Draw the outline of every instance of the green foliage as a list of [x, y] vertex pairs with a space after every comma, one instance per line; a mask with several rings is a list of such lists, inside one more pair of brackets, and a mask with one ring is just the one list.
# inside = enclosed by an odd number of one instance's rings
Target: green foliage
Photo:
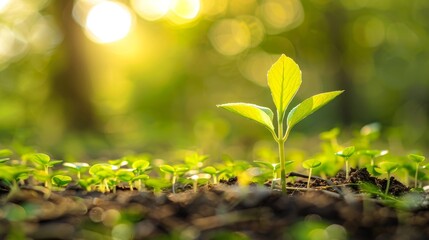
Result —
[[414, 188], [417, 188], [418, 174], [419, 167], [420, 163], [424, 161], [425, 159], [425, 157], [421, 155], [415, 154], [410, 154], [406, 157], [411, 160], [416, 164], [415, 167], [416, 168], [415, 171], [414, 184]]
[[355, 146], [349, 146], [340, 151], [334, 154], [343, 158], [344, 158], [345, 162], [346, 179], [349, 179], [349, 159], [355, 152]]
[[322, 162], [316, 159], [311, 159], [304, 161], [302, 164], [303, 168], [308, 169], [308, 175], [307, 188], [310, 188], [310, 183], [313, 169], [318, 167], [321, 166]]
[[3, 163], [9, 160], [11, 158], [7, 158], [13, 154], [13, 152], [11, 150], [7, 149], [0, 149], [0, 163]]
[[280, 58], [272, 65], [268, 72], [268, 85], [270, 89], [273, 101], [276, 107], [277, 119], [277, 135], [275, 132], [273, 121], [273, 111], [268, 108], [248, 103], [231, 103], [216, 105], [255, 121], [265, 126], [271, 133], [278, 145], [279, 151], [281, 183], [282, 191], [286, 191], [284, 144], [287, 139], [292, 128], [299, 122], [332, 100], [344, 91], [339, 91], [329, 92], [315, 95], [305, 100], [290, 111], [287, 118], [287, 123], [286, 130], [284, 130], [284, 118], [288, 106], [294, 97], [300, 87], [302, 81], [301, 76], [301, 71], [298, 65], [290, 58], [282, 54]]
[[52, 184], [55, 186], [60, 187], [64, 187], [68, 185], [72, 180], [73, 179], [69, 176], [65, 175], [54, 175], [51, 179]]
[[396, 171], [398, 170], [399, 164], [395, 162], [387, 161], [380, 162], [378, 168], [375, 170], [381, 173], [386, 173], [387, 175], [387, 185], [385, 190], [385, 194], [389, 194], [388, 193], [390, 186], [390, 182], [391, 174]]

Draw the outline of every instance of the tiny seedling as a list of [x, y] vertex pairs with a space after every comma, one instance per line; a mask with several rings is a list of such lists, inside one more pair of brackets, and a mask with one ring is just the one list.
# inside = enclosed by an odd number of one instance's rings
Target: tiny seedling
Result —
[[116, 178], [116, 173], [115, 175], [114, 169], [116, 169], [116, 167], [109, 164], [103, 163], [98, 163], [90, 167], [89, 172], [90, 174], [100, 182], [99, 188], [102, 193], [109, 192], [110, 190], [109, 185], [109, 181]]
[[320, 161], [316, 159], [311, 159], [304, 161], [302, 164], [303, 168], [308, 169], [308, 174], [307, 189], [310, 188], [310, 183], [313, 169], [318, 167], [322, 164], [321, 161]]
[[415, 164], [415, 171], [414, 184], [414, 188], [417, 188], [418, 172], [421, 161], [422, 163], [425, 159], [425, 157], [421, 155], [414, 154], [410, 154], [407, 156], [409, 160], [413, 161]]
[[60, 163], [63, 161], [61, 160], [51, 160], [50, 156], [46, 154], [42, 153], [37, 153], [33, 154], [25, 155], [22, 157], [29, 160], [32, 162], [38, 167], [42, 168], [44, 171], [43, 178], [45, 178], [45, 187], [50, 188], [51, 183], [50, 180], [50, 174], [49, 169], [55, 165]]
[[[272, 176], [271, 187], [272, 191], [274, 188], [274, 184], [278, 179], [278, 172], [280, 163], [272, 163], [264, 161], [253, 161], [256, 163], [272, 171]], [[285, 167], [288, 165], [292, 164], [295, 161], [286, 161], [285, 163]]]
[[194, 174], [189, 177], [193, 182], [193, 190], [195, 194], [198, 190], [198, 181], [201, 179], [205, 180], [209, 180], [211, 177], [211, 175], [207, 173], [201, 173], [197, 174]]
[[355, 153], [355, 147], [353, 146], [352, 146], [344, 148], [342, 151], [337, 152], [335, 155], [339, 156], [343, 158], [344, 158], [345, 162], [346, 179], [348, 180], [349, 178], [349, 162], [348, 162], [350, 157]]
[[203, 167], [202, 172], [205, 173], [210, 174], [213, 180], [213, 184], [217, 184], [218, 182], [218, 176], [227, 170], [226, 169], [226, 168], [219, 170], [217, 169], [213, 166], [208, 166], [204, 168]]
[[387, 150], [362, 150], [357, 153], [361, 155], [367, 156], [371, 159], [370, 166], [373, 167], [375, 166], [375, 159], [377, 158], [385, 155], [388, 154], [389, 151]]
[[138, 160], [137, 160], [132, 163], [132, 167], [134, 170], [135, 176], [133, 180], [133, 181], [137, 181], [135, 183], [135, 185], [139, 192], [140, 191], [141, 191], [143, 187], [143, 181], [149, 178], [149, 176], [145, 174], [143, 174], [151, 169], [149, 160], [144, 159], [140, 159]]
[[172, 166], [165, 164], [159, 167], [162, 172], [168, 173], [172, 175], [171, 179], [172, 191], [174, 194], [175, 192], [175, 187], [177, 180], [178, 177], [182, 175], [187, 171], [189, 170], [189, 168], [181, 166]]
[[216, 106], [223, 108], [260, 123], [268, 129], [277, 143], [279, 152], [280, 171], [281, 185], [282, 191], [286, 193], [285, 155], [284, 145], [293, 127], [299, 122], [325, 105], [344, 91], [335, 91], [318, 94], [306, 99], [291, 110], [288, 114], [286, 120], [286, 129], [284, 129], [284, 123], [286, 111], [288, 106], [300, 87], [302, 81], [301, 76], [301, 71], [299, 67], [291, 58], [287, 57], [283, 54], [273, 65], [268, 72], [268, 84], [276, 108], [277, 124], [277, 134], [273, 124], [274, 112], [269, 108], [248, 103], [229, 103]]
[[76, 173], [77, 179], [80, 180], [82, 172], [88, 169], [89, 169], [90, 165], [88, 163], [82, 162], [65, 162], [67, 163], [63, 163], [63, 166], [67, 167], [73, 171], [77, 172]]
[[116, 176], [120, 181], [127, 182], [130, 188], [130, 191], [133, 191], [133, 183], [135, 175], [133, 172], [133, 169], [120, 169], [116, 171]]
[[195, 153], [192, 154], [185, 157], [184, 162], [185, 160], [185, 165], [190, 169], [197, 170], [195, 169], [199, 169], [203, 166], [203, 162], [207, 160], [209, 156], [205, 155], [201, 155], [195, 152]]
[[320, 139], [328, 141], [331, 149], [334, 151], [338, 151], [339, 146], [337, 138], [340, 133], [340, 129], [337, 127], [327, 131], [323, 132], [319, 135]]
[[382, 162], [381, 162], [376, 170], [377, 171], [381, 173], [386, 173], [387, 175], [387, 185], [385, 190], [385, 194], [388, 194], [388, 191], [390, 187], [390, 182], [391, 174], [397, 170], [399, 165], [398, 163], [389, 161], [384, 161]]
[[63, 187], [67, 186], [72, 180], [73, 179], [69, 176], [65, 175], [55, 175], [51, 178], [51, 182], [54, 186], [62, 188]]

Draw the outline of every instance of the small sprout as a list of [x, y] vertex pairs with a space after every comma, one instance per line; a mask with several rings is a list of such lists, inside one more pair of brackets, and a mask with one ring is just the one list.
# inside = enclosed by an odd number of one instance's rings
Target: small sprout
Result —
[[175, 193], [175, 185], [178, 177], [182, 175], [187, 171], [190, 170], [186, 167], [178, 166], [173, 166], [175, 167], [165, 164], [159, 167], [162, 172], [168, 173], [172, 175], [171, 181], [172, 187], [172, 192]]
[[135, 185], [138, 191], [142, 191], [143, 187], [144, 187], [143, 182], [150, 178], [149, 175], [145, 174], [142, 174], [135, 176], [133, 179]]
[[193, 182], [193, 190], [195, 194], [198, 190], [198, 180], [201, 179], [207, 179], [207, 180], [211, 178], [211, 175], [206, 173], [200, 173], [198, 174], [194, 174], [189, 177]]
[[414, 188], [417, 188], [418, 172], [420, 163], [424, 161], [425, 159], [425, 157], [421, 155], [413, 154], [409, 154], [408, 157], [408, 159], [413, 161], [415, 164], [415, 168], [416, 168], [415, 172], [414, 185], [415, 183]]
[[390, 182], [391, 174], [397, 170], [399, 165], [399, 164], [394, 162], [388, 161], [384, 161], [380, 163], [378, 168], [375, 170], [381, 173], [386, 173], [387, 175], [387, 185], [385, 190], [385, 194], [388, 194], [388, 191], [390, 187]]
[[118, 159], [116, 160], [109, 160], [108, 162], [111, 166], [112, 164], [112, 169], [115, 170], [116, 170], [122, 167], [127, 165], [128, 163], [128, 161], [123, 159]]
[[276, 108], [277, 128], [274, 127], [274, 112], [269, 108], [249, 103], [229, 103], [218, 105], [217, 106], [238, 114], [255, 121], [267, 128], [278, 145], [278, 150], [280, 166], [280, 170], [281, 186], [282, 192], [286, 192], [285, 154], [284, 145], [291, 131], [294, 126], [341, 94], [344, 91], [335, 91], [318, 94], [308, 98], [296, 106], [286, 115], [287, 108], [301, 86], [302, 80], [301, 70], [298, 65], [290, 58], [283, 54], [272, 66], [267, 73], [267, 82]]
[[41, 153], [37, 153], [33, 154], [28, 154], [23, 156], [23, 159], [27, 159], [34, 163], [36, 166], [41, 168], [44, 170], [44, 174], [40, 175], [45, 178], [45, 187], [50, 188], [50, 182], [49, 175], [50, 177], [49, 168], [50, 168], [57, 164], [61, 163], [63, 161], [61, 160], [51, 160], [51, 159], [47, 154]]
[[51, 179], [51, 183], [55, 186], [60, 187], [64, 187], [69, 184], [72, 180], [73, 179], [69, 176], [65, 175], [54, 175]]
[[88, 163], [82, 162], [65, 162], [67, 163], [63, 163], [63, 166], [67, 167], [74, 171], [76, 171], [77, 175], [77, 179], [80, 180], [81, 178], [81, 173], [86, 170], [89, 169], [90, 165]]
[[100, 163], [98, 164], [94, 164], [91, 168], [90, 166], [89, 173], [94, 177], [95, 177], [100, 180], [100, 191], [104, 193], [110, 191], [109, 184], [110, 179], [114, 179], [116, 176], [114, 171], [112, 170], [116, 167], [109, 164], [104, 163]]
[[385, 155], [388, 154], [389, 151], [387, 150], [362, 150], [358, 152], [358, 154], [368, 156], [371, 160], [371, 167], [374, 167], [375, 165], [375, 159], [377, 158]]
[[131, 191], [133, 191], [133, 183], [135, 175], [133, 172], [133, 169], [120, 169], [116, 172], [116, 176], [120, 181], [127, 182], [129, 186]]
[[4, 180], [10, 188], [10, 196], [19, 190], [18, 182], [21, 180], [27, 179], [29, 177], [29, 173], [33, 170], [24, 166], [16, 166], [0, 165], [0, 179]]
[[[280, 163], [271, 163], [263, 161], [253, 161], [256, 163], [263, 166], [272, 171], [272, 178], [273, 178], [271, 182], [271, 188], [273, 191], [274, 187], [274, 183], [278, 180], [278, 172], [280, 165]], [[293, 161], [285, 161], [285, 167], [293, 163]]]
[[224, 172], [226, 171], [226, 169], [218, 170], [214, 167], [212, 166], [208, 166], [204, 168], [203, 167], [202, 172], [203, 172], [211, 175], [213, 179], [213, 184], [217, 184], [218, 182], [218, 176]]
[[321, 161], [320, 161], [316, 159], [310, 159], [303, 162], [302, 165], [305, 169], [308, 169], [309, 173], [308, 173], [307, 190], [310, 186], [310, 184], [312, 172], [313, 169], [318, 167], [322, 164]]
[[334, 154], [343, 158], [344, 158], [345, 162], [346, 179], [348, 180], [349, 178], [349, 166], [348, 161], [351, 156], [355, 153], [355, 148], [354, 146], [350, 146], [343, 149], [343, 150], [336, 153]]
[[323, 132], [319, 135], [320, 139], [324, 140], [329, 141], [331, 148], [335, 151], [337, 150], [339, 146], [338, 143], [337, 138], [340, 132], [340, 129], [337, 127], [325, 132]]

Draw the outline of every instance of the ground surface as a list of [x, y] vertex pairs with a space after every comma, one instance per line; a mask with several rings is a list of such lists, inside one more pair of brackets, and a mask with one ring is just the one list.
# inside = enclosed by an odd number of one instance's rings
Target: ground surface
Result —
[[[429, 209], [425, 193], [409, 193], [409, 188], [394, 180], [389, 194], [396, 196], [387, 202], [360, 192], [358, 183], [362, 181], [370, 182], [379, 189], [385, 189], [386, 181], [371, 177], [365, 169], [352, 170], [350, 181], [346, 181], [341, 173], [329, 181], [314, 178], [311, 190], [289, 190], [287, 195], [263, 186], [237, 187], [235, 178], [214, 186], [203, 186], [196, 194], [191, 189], [174, 194], [168, 192], [155, 195], [151, 192], [141, 192], [118, 189], [116, 193], [105, 194], [74, 189], [49, 194], [37, 189], [23, 187], [19, 193], [7, 198], [7, 189], [3, 189], [1, 197], [0, 222], [0, 239], [224, 239], [378, 239], [429, 239]], [[305, 179], [296, 174], [296, 182], [288, 187], [297, 188], [306, 187]], [[391, 205], [401, 203], [401, 209], [391, 207]], [[401, 198], [406, 195], [409, 201], [396, 201]]]

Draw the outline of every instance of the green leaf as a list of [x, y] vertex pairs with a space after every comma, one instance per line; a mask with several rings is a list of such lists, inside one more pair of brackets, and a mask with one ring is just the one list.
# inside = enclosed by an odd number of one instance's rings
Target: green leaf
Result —
[[163, 165], [159, 166], [159, 167], [162, 172], [170, 173], [174, 174], [172, 173], [175, 173], [175, 170], [172, 166], [168, 165]]
[[52, 184], [53, 184], [57, 186], [61, 187], [66, 185], [72, 181], [72, 178], [70, 176], [62, 175], [57, 175], [53, 176], [51, 180]]
[[0, 149], [0, 158], [11, 156], [13, 153], [11, 150], [7, 149]]
[[425, 157], [421, 155], [415, 154], [409, 154], [408, 156], [408, 160], [409, 159], [415, 162], [416, 163], [420, 163], [424, 161], [425, 159]]
[[335, 154], [335, 155], [345, 158], [350, 158], [355, 152], [355, 146], [351, 146], [347, 147], [340, 151], [336, 153]]
[[145, 160], [138, 160], [134, 162], [133, 161], [132, 168], [142, 170], [142, 171], [148, 168], [150, 164], [149, 161]]
[[208, 166], [203, 169], [201, 170], [205, 173], [212, 174], [216, 174], [217, 172], [216, 168], [212, 166]]
[[398, 169], [399, 165], [398, 163], [389, 161], [384, 161], [380, 163], [378, 168], [376, 168], [376, 172], [377, 171], [381, 173], [389, 173], [389, 174], [394, 172]]
[[273, 101], [277, 109], [278, 117], [279, 120], [282, 121], [284, 117], [286, 109], [300, 87], [302, 80], [301, 71], [298, 65], [290, 58], [282, 54], [280, 58], [275, 62], [269, 70], [267, 75], [268, 79], [268, 85], [270, 89]]
[[290, 129], [294, 126], [299, 122], [320, 108], [328, 103], [344, 91], [333, 91], [331, 92], [327, 92], [315, 95], [309, 98], [308, 98], [298, 105], [291, 110], [288, 115], [287, 120], [288, 128]]
[[31, 154], [28, 156], [30, 160], [31, 161], [38, 165], [45, 166], [50, 162], [50, 158], [47, 154], [39, 153], [34, 153], [36, 154]]
[[307, 169], [312, 169], [318, 167], [322, 164], [321, 161], [320, 161], [316, 159], [311, 159], [304, 161], [302, 164], [303, 167]]
[[273, 120], [273, 115], [274, 115], [271, 109], [253, 104], [245, 103], [229, 103], [225, 104], [217, 105], [217, 106], [238, 114], [245, 117], [253, 120], [263, 125], [268, 128], [271, 132], [274, 132], [274, 127], [272, 122]]

